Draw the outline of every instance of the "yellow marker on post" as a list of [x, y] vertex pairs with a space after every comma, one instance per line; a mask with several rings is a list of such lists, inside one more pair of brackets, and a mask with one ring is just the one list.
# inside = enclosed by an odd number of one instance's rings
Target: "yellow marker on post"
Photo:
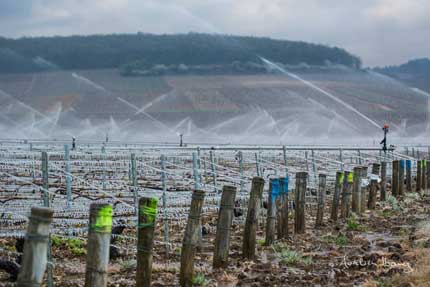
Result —
[[139, 224], [139, 228], [148, 227], [155, 225], [154, 224], [157, 213], [158, 199], [156, 198], [151, 198], [146, 205], [141, 206], [139, 210], [141, 217], [142, 215], [145, 219], [145, 223], [141, 223]]
[[348, 175], [347, 181], [349, 182], [347, 183], [353, 183], [353, 174], [351, 171]]
[[95, 232], [102, 233], [110, 233], [112, 230], [112, 206], [108, 205], [101, 207], [97, 214], [96, 221], [92, 226], [92, 227]]
[[341, 185], [343, 183], [344, 177], [344, 173], [341, 173], [339, 177], [339, 182], [337, 183]]

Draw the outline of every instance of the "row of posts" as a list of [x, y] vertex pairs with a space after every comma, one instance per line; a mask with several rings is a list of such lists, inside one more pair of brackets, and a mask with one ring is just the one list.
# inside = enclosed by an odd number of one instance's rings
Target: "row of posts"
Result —
[[[48, 175], [47, 154], [42, 152], [43, 191], [44, 208], [32, 208], [24, 250], [23, 264], [18, 280], [18, 286], [28, 286], [29, 282], [35, 287], [41, 284], [47, 259], [50, 261], [49, 234], [49, 224], [52, 220], [52, 212], [49, 208]], [[109, 255], [110, 234], [112, 226], [112, 207], [108, 204], [93, 203], [90, 208], [86, 278], [85, 286], [107, 286], [107, 267]], [[361, 179], [367, 178], [367, 167], [355, 167], [353, 171], [337, 172], [331, 215], [331, 219], [336, 221], [339, 213], [339, 202], [341, 218], [346, 218], [350, 216], [351, 211], [359, 214], [366, 209], [375, 209], [378, 184], [376, 178], [371, 178], [369, 186], [362, 186]], [[142, 198], [137, 201], [135, 197], [138, 220], [138, 259], [136, 281], [138, 286], [150, 286], [152, 265], [152, 248], [158, 199], [152, 198]], [[180, 280], [181, 286], [191, 286], [196, 248], [199, 239], [201, 215], [205, 193], [197, 188], [193, 193], [189, 215], [182, 247]], [[277, 180], [271, 180], [269, 185], [268, 212], [266, 227], [266, 244], [270, 245], [275, 239], [275, 229], [278, 233], [278, 239], [286, 238], [288, 234], [288, 178], [281, 178]], [[236, 187], [232, 186], [224, 186], [219, 211], [213, 263], [214, 267], [224, 267], [227, 263]], [[253, 177], [244, 232], [242, 252], [244, 258], [252, 260], [255, 258], [256, 237], [259, 209], [261, 204], [264, 185], [264, 179], [260, 177]], [[294, 232], [305, 233], [305, 205], [308, 176], [308, 172], [298, 172], [296, 178], [295, 197], [294, 201], [295, 211]], [[393, 161], [392, 184], [392, 196], [402, 196], [405, 182], [407, 191], [412, 191], [411, 161]], [[318, 177], [317, 209], [316, 226], [322, 226], [326, 189], [326, 176], [322, 173]], [[416, 191], [426, 190], [430, 179], [428, 161], [420, 160], [417, 165]], [[386, 200], [385, 190], [387, 162], [372, 165], [372, 175], [378, 175], [381, 171], [380, 200]], [[52, 266], [48, 263], [48, 285], [52, 286]], [[166, 210], [166, 185], [163, 179], [163, 209]], [[165, 170], [164, 156], [162, 158], [162, 170]], [[67, 175], [70, 176], [70, 168], [66, 164]], [[132, 168], [136, 170], [135, 164], [132, 157]], [[137, 184], [133, 179], [133, 188], [137, 188]], [[367, 206], [366, 204], [366, 193], [368, 189]], [[44, 268], [39, 268], [41, 262]], [[165, 230], [165, 237], [169, 230]], [[163, 171], [162, 176], [167, 176]]]
[[[90, 207], [90, 213], [88, 233], [85, 286], [107, 286], [107, 272], [109, 257], [109, 248], [112, 225], [112, 205], [103, 203], [93, 203]], [[45, 269], [48, 251], [49, 225], [52, 220], [53, 211], [48, 208], [32, 208], [24, 249], [23, 264], [18, 279], [18, 286], [40, 286]], [[158, 201], [156, 198], [144, 198], [138, 199], [137, 256], [136, 286], [151, 286], [152, 255], [153, 243]], [[197, 189], [193, 192], [190, 209], [182, 246], [180, 274], [180, 286], [191, 286], [194, 272], [194, 258], [199, 238], [201, 214], [204, 201], [205, 192]], [[286, 238], [288, 234], [288, 179], [283, 178], [276, 180], [271, 180], [269, 192], [269, 211], [266, 224], [266, 245], [270, 245], [275, 239], [275, 230], [278, 230], [278, 239]], [[228, 263], [231, 227], [233, 220], [233, 213], [236, 194], [236, 187], [227, 185], [223, 187], [219, 211], [213, 261], [214, 268], [226, 267]], [[262, 197], [265, 181], [260, 177], [253, 177], [243, 237], [242, 253], [243, 259], [254, 260], [255, 256], [259, 209], [262, 204]], [[296, 233], [305, 233], [305, 199], [308, 173], [299, 171], [296, 175], [295, 204], [295, 218], [294, 229]], [[322, 223], [325, 191], [325, 175], [319, 175], [320, 180], [317, 225]]]

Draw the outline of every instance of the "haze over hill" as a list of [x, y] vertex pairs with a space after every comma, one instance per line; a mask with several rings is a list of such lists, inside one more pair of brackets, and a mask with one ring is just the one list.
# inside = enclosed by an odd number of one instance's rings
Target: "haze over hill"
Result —
[[423, 58], [421, 59], [415, 59], [407, 62], [407, 63], [397, 66], [390, 66], [382, 68], [375, 68], [375, 71], [385, 74], [391, 77], [401, 81], [409, 85], [409, 86], [418, 88], [430, 93], [430, 58]]
[[157, 140], [176, 141], [179, 134], [184, 134], [186, 139], [192, 141], [248, 143], [280, 143], [337, 142], [354, 143], [380, 137], [382, 123], [388, 122], [396, 136], [424, 136], [430, 130], [428, 96], [412, 89], [400, 82], [372, 70], [362, 70], [360, 59], [341, 49], [299, 42], [281, 41], [271, 39], [200, 34], [172, 35], [139, 35], [125, 35], [8, 39], [0, 39], [0, 70], [0, 134], [2, 138], [69, 138], [74, 135], [80, 138], [103, 139], [107, 133], [114, 140]]

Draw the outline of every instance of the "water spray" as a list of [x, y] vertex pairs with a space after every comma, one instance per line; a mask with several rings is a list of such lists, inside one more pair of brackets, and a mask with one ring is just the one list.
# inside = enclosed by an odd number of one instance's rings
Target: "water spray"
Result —
[[308, 81], [293, 73], [289, 72], [283, 68], [276, 64], [264, 58], [259, 56], [259, 57], [263, 62], [272, 67], [273, 67], [281, 72], [286, 75], [301, 82], [307, 86], [315, 90], [320, 92], [324, 95], [335, 101], [345, 107], [359, 116], [371, 124], [379, 129], [380, 127], [377, 123], [368, 117], [357, 110], [357, 109], [338, 98], [332, 94], [326, 91], [314, 84]]

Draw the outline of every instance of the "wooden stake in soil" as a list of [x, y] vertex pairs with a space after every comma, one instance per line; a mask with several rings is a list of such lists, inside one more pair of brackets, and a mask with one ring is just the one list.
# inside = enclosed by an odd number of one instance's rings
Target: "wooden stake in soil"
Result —
[[373, 163], [372, 166], [372, 174], [379, 176], [380, 172], [380, 164], [378, 163]]
[[332, 207], [331, 214], [331, 220], [335, 221], [336, 222], [338, 217], [339, 209], [339, 205], [340, 195], [343, 183], [343, 179], [344, 175], [342, 171], [337, 171], [336, 174], [335, 190], [334, 190]]
[[377, 188], [377, 184], [378, 184], [376, 179], [372, 179], [370, 185], [369, 195], [368, 204], [368, 209], [370, 210], [374, 210], [376, 206], [376, 200]]
[[381, 201], [385, 201], [386, 199], [386, 184], [387, 166], [387, 162], [383, 161], [385, 162], [381, 162], [381, 178], [380, 187], [380, 199]]
[[295, 233], [300, 234], [305, 233], [305, 204], [306, 196], [305, 198], [307, 187], [307, 182], [308, 172], [297, 172], [296, 175], [295, 199]]
[[412, 164], [411, 160], [406, 160], [406, 189], [408, 192], [412, 192], [412, 173], [411, 168]]
[[429, 189], [430, 187], [430, 163], [429, 165], [430, 161], [428, 159], [426, 162], [426, 188]]
[[399, 160], [394, 160], [392, 163], [392, 183], [391, 181], [392, 194], [394, 197], [398, 197], [399, 195], [399, 172], [400, 164]]
[[242, 248], [243, 258], [251, 260], [254, 260], [255, 256], [256, 237], [256, 233], [258, 225], [258, 220], [259, 208], [261, 204], [261, 200], [264, 186], [264, 179], [260, 177], [253, 177], [251, 191], [248, 205], [247, 216], [245, 224], [244, 233], [243, 244]]
[[404, 194], [404, 190], [405, 172], [405, 162], [404, 160], [400, 160], [399, 163], [399, 185], [398, 189], [399, 193], [399, 196], [403, 196]]
[[194, 257], [198, 241], [199, 226], [201, 213], [204, 201], [205, 192], [201, 190], [195, 190], [193, 193], [191, 203], [187, 224], [184, 236], [181, 255], [180, 278], [180, 285], [184, 287], [192, 286], [192, 281], [194, 270]]
[[104, 203], [94, 203], [90, 205], [90, 212], [87, 249], [85, 283], [85, 287], [102, 287], [107, 286], [108, 277], [107, 273], [109, 258], [110, 240], [112, 228], [112, 206]]
[[347, 218], [350, 216], [351, 206], [351, 201], [353, 185], [353, 173], [349, 171], [345, 171], [344, 180], [344, 188], [343, 193], [344, 191], [344, 197], [342, 201], [342, 205], [341, 214], [342, 218]]
[[50, 205], [49, 184], [48, 165], [48, 156], [47, 152], [42, 152], [41, 157], [42, 176], [43, 196], [44, 207], [49, 207]]
[[216, 233], [214, 253], [213, 260], [213, 268], [226, 267], [228, 264], [228, 260], [230, 239], [231, 227], [233, 219], [234, 204], [235, 200], [236, 192], [236, 187], [232, 186], [225, 185], [223, 188], [219, 212], [218, 217], [217, 229]]
[[419, 160], [417, 160], [417, 165], [416, 182], [416, 192], [420, 193], [421, 191], [421, 166], [422, 168], [421, 163], [421, 161]]
[[359, 213], [360, 211], [360, 200], [361, 192], [360, 188], [361, 178], [361, 167], [354, 167], [353, 174], [353, 184], [352, 203], [352, 211], [356, 213]]
[[288, 237], [289, 233], [288, 226], [289, 221], [288, 214], [289, 216], [288, 195], [288, 178], [282, 178], [282, 176], [279, 180], [280, 184], [280, 193], [277, 199], [277, 235], [278, 239], [283, 239]]
[[323, 223], [324, 207], [325, 203], [326, 185], [326, 175], [324, 174], [319, 174], [318, 199], [318, 204], [316, 222], [316, 227], [321, 227]]
[[[361, 213], [365, 212], [366, 208], [366, 194], [368, 187], [361, 187], [361, 202], [360, 213]], [[361, 169], [361, 177], [362, 179], [367, 178], [367, 174], [368, 168], [367, 166], [363, 166]]]
[[422, 160], [421, 175], [421, 179], [422, 181], [421, 186], [422, 191], [423, 189], [423, 194], [426, 194], [427, 192], [427, 174], [427, 162], [426, 160]]
[[275, 238], [276, 216], [276, 199], [279, 194], [279, 179], [271, 179], [269, 183], [269, 187], [268, 204], [267, 216], [266, 227], [266, 231], [265, 246], [269, 246], [274, 242]]
[[152, 263], [153, 259], [152, 255], [155, 224], [157, 212], [158, 200], [157, 198], [150, 198], [144, 197], [139, 199], [138, 231], [137, 248], [137, 258], [136, 281], [136, 286], [141, 287], [147, 287], [151, 286]]
[[43, 280], [43, 277], [46, 269], [48, 249], [49, 231], [50, 223], [52, 222], [53, 210], [45, 208], [33, 207], [31, 210], [24, 247], [21, 267], [19, 271], [17, 286], [19, 287], [34, 286], [40, 286]]

